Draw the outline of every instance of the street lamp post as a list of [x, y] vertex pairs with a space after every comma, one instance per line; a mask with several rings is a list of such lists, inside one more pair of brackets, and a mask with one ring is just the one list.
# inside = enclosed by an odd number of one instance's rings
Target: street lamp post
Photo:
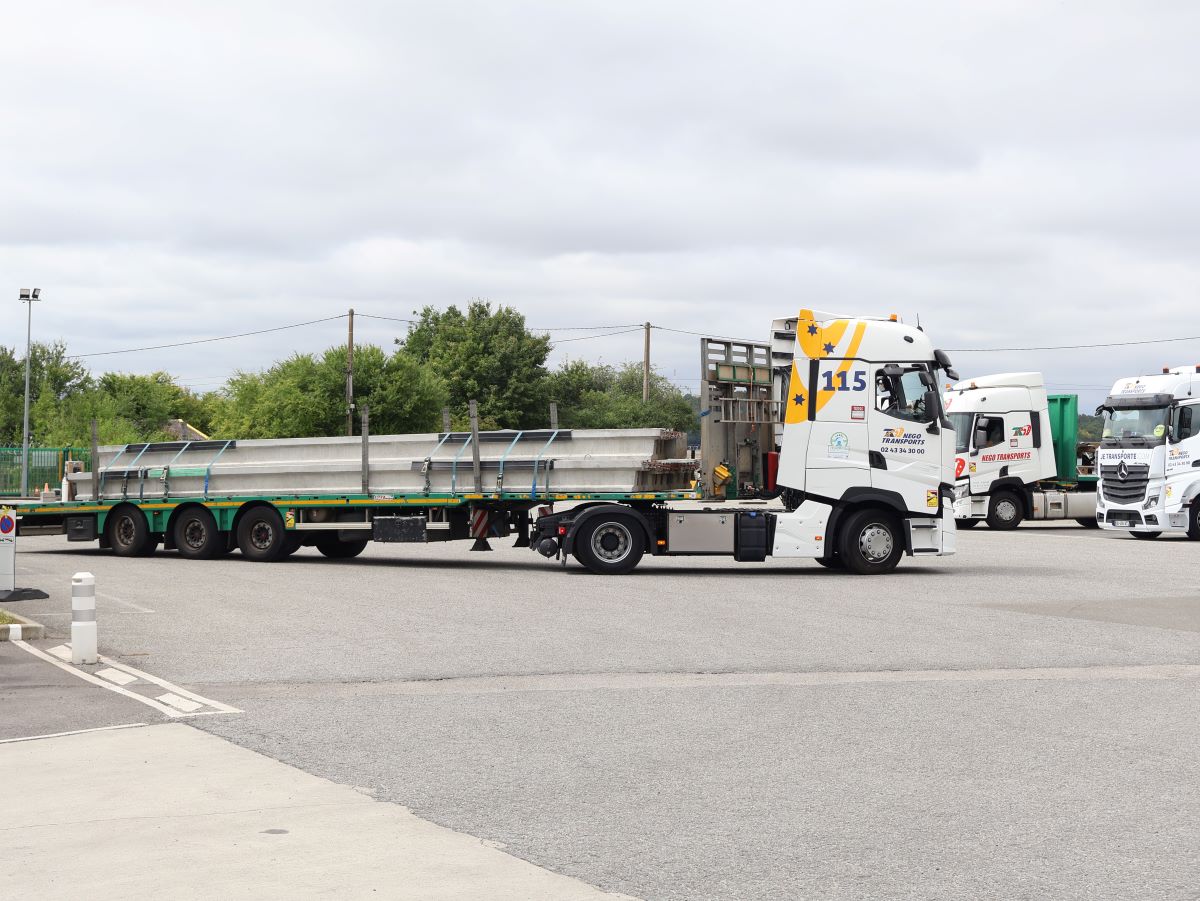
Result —
[[40, 288], [28, 289], [22, 288], [20, 292], [20, 300], [28, 305], [27, 316], [27, 347], [26, 351], [23, 438], [21, 477], [21, 497], [29, 497], [30, 403], [31, 340], [32, 303], [40, 300]]

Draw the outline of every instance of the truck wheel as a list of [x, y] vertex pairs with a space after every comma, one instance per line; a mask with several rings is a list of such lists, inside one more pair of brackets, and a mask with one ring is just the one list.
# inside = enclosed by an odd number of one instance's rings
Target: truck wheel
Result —
[[845, 565], [840, 556], [836, 555], [829, 557], [823, 557], [815, 558], [815, 562], [827, 569], [834, 570], [845, 570]]
[[173, 541], [180, 556], [186, 559], [209, 559], [216, 556], [225, 545], [225, 537], [219, 532], [214, 516], [204, 507], [191, 507], [178, 514], [172, 527]]
[[1002, 491], [992, 496], [987, 517], [987, 522], [990, 528], [997, 530], [1009, 530], [1016, 529], [1020, 524], [1023, 518], [1022, 503], [1015, 493], [1007, 491]]
[[955, 519], [956, 529], [961, 530], [966, 530], [974, 528], [982, 521], [978, 519]]
[[282, 556], [286, 558], [291, 556], [299, 550], [303, 545], [303, 535], [293, 532], [286, 534], [283, 552]]
[[1075, 520], [1082, 527], [1089, 529], [1099, 529], [1100, 527], [1098, 521], [1093, 517], [1089, 518], [1079, 518]]
[[1188, 509], [1188, 522], [1187, 537], [1191, 540], [1200, 540], [1200, 501], [1193, 501], [1192, 505]]
[[330, 559], [348, 559], [356, 557], [361, 554], [368, 544], [366, 539], [348, 542], [339, 540], [336, 535], [323, 535], [318, 539], [317, 547], [321, 554]]
[[577, 560], [591, 572], [599, 574], [625, 574], [635, 568], [645, 552], [645, 539], [642, 525], [630, 516], [615, 513], [598, 516], [584, 524], [574, 541], [574, 554]]
[[1135, 538], [1143, 540], [1153, 540], [1158, 539], [1163, 532], [1159, 531], [1141, 532], [1137, 531], [1131, 531], [1130, 534]]
[[857, 574], [882, 574], [892, 571], [896, 566], [904, 550], [901, 526], [894, 514], [878, 509], [864, 509], [851, 514], [841, 531], [838, 555], [847, 570]]
[[282, 519], [274, 507], [258, 506], [252, 508], [243, 514], [237, 528], [238, 545], [244, 557], [257, 562], [271, 562], [282, 558], [286, 537]]
[[118, 507], [108, 515], [105, 528], [106, 537], [110, 546], [117, 555], [127, 557], [144, 556], [153, 553], [159, 541], [151, 536], [146, 518], [143, 512], [135, 506], [126, 505]]

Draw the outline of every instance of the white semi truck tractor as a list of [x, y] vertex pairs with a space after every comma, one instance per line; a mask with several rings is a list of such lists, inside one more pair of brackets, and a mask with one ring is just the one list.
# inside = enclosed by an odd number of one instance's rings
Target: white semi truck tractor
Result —
[[1164, 533], [1186, 534], [1190, 539], [1200, 539], [1200, 366], [1165, 368], [1161, 374], [1120, 379], [1097, 412], [1104, 416], [1102, 438], [1098, 456], [1101, 477], [1096, 517], [1102, 529], [1130, 531], [1136, 538], [1153, 539]]
[[1096, 525], [1096, 477], [1093, 447], [1078, 442], [1078, 399], [1076, 395], [1047, 395], [1042, 374], [1037, 372], [994, 374], [958, 382], [944, 395], [944, 403], [956, 434], [954, 514], [959, 528], [971, 528], [985, 521], [995, 530], [1015, 529], [1024, 520], [1072, 519], [1089, 528]]

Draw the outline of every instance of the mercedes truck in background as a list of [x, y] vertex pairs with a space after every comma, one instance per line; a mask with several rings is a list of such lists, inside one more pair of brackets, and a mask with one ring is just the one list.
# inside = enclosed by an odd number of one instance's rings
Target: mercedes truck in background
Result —
[[1165, 368], [1161, 374], [1119, 379], [1097, 412], [1103, 415], [1103, 433], [1098, 455], [1100, 486], [1097, 508], [1097, 520], [1103, 529], [1130, 531], [1137, 538], [1154, 539], [1165, 533], [1187, 534], [1189, 538], [1200, 539], [1200, 366]]

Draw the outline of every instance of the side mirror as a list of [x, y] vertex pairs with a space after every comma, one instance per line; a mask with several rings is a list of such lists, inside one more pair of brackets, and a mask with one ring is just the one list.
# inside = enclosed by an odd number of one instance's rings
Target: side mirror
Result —
[[976, 419], [973, 437], [973, 443], [975, 452], [987, 445], [988, 439], [988, 432], [991, 422], [991, 418], [981, 416]]
[[[934, 390], [928, 390], [924, 396], [925, 415], [932, 415], [933, 417], [926, 431], [930, 434], [939, 434], [940, 430], [937, 413], [938, 409], [938, 395]], [[922, 375], [928, 375], [932, 378], [932, 374], [924, 373]]]
[[931, 372], [923, 371], [919, 373], [920, 382], [927, 388], [935, 388], [937, 383], [936, 376]]
[[904, 374], [904, 368], [894, 363], [890, 363], [885, 365], [882, 369], [883, 375], [890, 377], [898, 377]]

